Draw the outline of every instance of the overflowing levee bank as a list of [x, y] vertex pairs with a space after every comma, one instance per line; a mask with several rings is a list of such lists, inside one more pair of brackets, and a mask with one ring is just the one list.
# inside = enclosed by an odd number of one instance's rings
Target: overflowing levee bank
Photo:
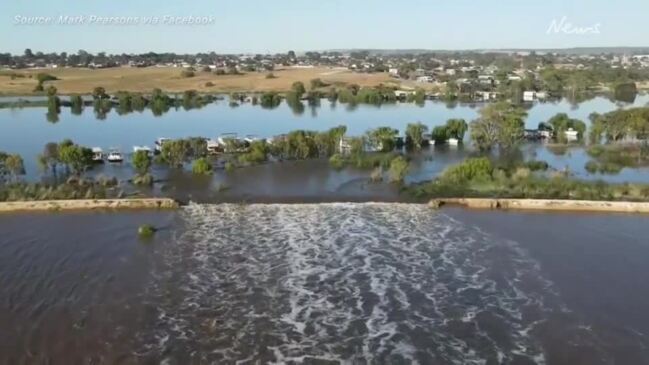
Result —
[[649, 202], [609, 201], [579, 200], [539, 199], [479, 198], [442, 198], [429, 200], [429, 206], [436, 208], [445, 205], [458, 205], [473, 209], [491, 209], [514, 210], [531, 210], [554, 211], [581, 212], [600, 212], [623, 213], [649, 213]]
[[132, 199], [85, 199], [63, 200], [25, 201], [0, 202], [0, 213], [7, 212], [40, 211], [100, 210], [105, 209], [109, 210], [118, 209], [174, 209], [179, 207], [179, 203], [173, 199], [167, 198], [134, 198]]

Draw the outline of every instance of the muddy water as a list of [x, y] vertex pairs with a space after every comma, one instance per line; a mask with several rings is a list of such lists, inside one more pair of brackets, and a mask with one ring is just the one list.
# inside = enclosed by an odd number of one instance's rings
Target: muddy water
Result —
[[[0, 364], [33, 363], [139, 364], [270, 363], [566, 364], [648, 364], [649, 285], [643, 278], [649, 277], [646, 217], [638, 216], [499, 213], [452, 210], [433, 212], [417, 204], [311, 204], [191, 205], [176, 213], [112, 213], [0, 216]], [[134, 235], [138, 225], [149, 221], [162, 228], [151, 242], [142, 242]]]

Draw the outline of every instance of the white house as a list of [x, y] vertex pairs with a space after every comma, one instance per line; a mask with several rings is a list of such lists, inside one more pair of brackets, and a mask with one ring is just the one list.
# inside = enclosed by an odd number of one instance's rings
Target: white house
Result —
[[402, 97], [406, 97], [414, 93], [414, 91], [404, 90], [395, 90], [394, 92], [396, 97], [400, 98]]
[[497, 93], [493, 92], [483, 91], [477, 91], [475, 95], [476, 95], [476, 100], [481, 101], [489, 101], [497, 99]]
[[430, 83], [434, 82], [434, 78], [431, 76], [420, 76], [415, 80], [419, 83]]
[[537, 96], [535, 91], [524, 91], [523, 96], [523, 100], [527, 102], [530, 102], [535, 100]]
[[494, 77], [489, 75], [479, 75], [478, 78], [479, 83], [485, 85], [493, 85], [495, 81]]
[[566, 137], [567, 141], [571, 142], [572, 141], [577, 141], [578, 139], [578, 132], [571, 128], [570, 128], [564, 132]]
[[398, 68], [390, 68], [388, 71], [389, 74], [393, 76], [397, 76], [399, 75], [399, 71]]

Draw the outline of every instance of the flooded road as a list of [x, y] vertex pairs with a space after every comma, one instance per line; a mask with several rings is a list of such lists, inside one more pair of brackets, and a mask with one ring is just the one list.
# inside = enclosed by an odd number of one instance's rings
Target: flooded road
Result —
[[[177, 212], [0, 215], [0, 364], [45, 363], [140, 364], [329, 363], [478, 364], [649, 364], [649, 282], [647, 216], [477, 212], [454, 209], [432, 211], [422, 205], [375, 203], [190, 205]], [[138, 224], [152, 223], [161, 228], [152, 241], [139, 241], [136, 234]]]

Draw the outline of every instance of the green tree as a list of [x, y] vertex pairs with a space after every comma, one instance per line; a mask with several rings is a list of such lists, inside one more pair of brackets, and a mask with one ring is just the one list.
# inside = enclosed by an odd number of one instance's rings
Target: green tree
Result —
[[149, 151], [139, 150], [132, 155], [132, 164], [138, 175], [142, 176], [148, 173], [150, 169], [152, 162], [148, 152]]
[[175, 168], [182, 167], [184, 163], [188, 158], [190, 154], [190, 148], [189, 143], [181, 139], [177, 139], [179, 140], [174, 140], [165, 142], [162, 147], [161, 156], [163, 160], [170, 166]]
[[428, 131], [428, 127], [420, 122], [412, 123], [407, 125], [406, 129], [407, 143], [411, 146], [417, 148], [421, 148], [423, 140], [423, 134]]
[[291, 91], [292, 91], [296, 94], [298, 98], [301, 98], [306, 91], [305, 87], [303, 83], [299, 81], [297, 81], [292, 84]]
[[446, 126], [435, 126], [432, 131], [431, 133], [431, 137], [432, 139], [435, 143], [437, 145], [446, 143], [450, 137], [449, 136], [448, 130]]
[[566, 139], [565, 132], [571, 129], [578, 132], [578, 138], [581, 140], [586, 130], [586, 124], [582, 121], [578, 119], [571, 118], [565, 113], [559, 113], [554, 116], [548, 120], [547, 124], [551, 125], [554, 133], [554, 138], [564, 143]]
[[70, 97], [71, 109], [71, 113], [75, 115], [79, 115], [82, 113], [83, 109], [83, 100], [81, 96], [79, 95], [74, 95]]
[[390, 127], [379, 127], [369, 131], [367, 134], [369, 141], [372, 145], [379, 148], [383, 152], [389, 152], [395, 149], [395, 139], [398, 135], [399, 131]]
[[94, 99], [106, 99], [110, 97], [106, 94], [106, 89], [100, 86], [98, 86], [93, 89], [92, 95]]
[[472, 139], [478, 148], [482, 150], [488, 150], [495, 147], [505, 150], [509, 149], [514, 146], [522, 139], [524, 130], [524, 120], [527, 114], [523, 109], [514, 105], [500, 101], [499, 103], [491, 104], [481, 109], [479, 118], [471, 122], [471, 133]]
[[310, 80], [310, 84], [311, 90], [313, 90], [324, 87], [328, 86], [327, 84], [323, 82], [320, 78], [317, 78]]
[[263, 140], [258, 140], [251, 143], [246, 153], [239, 156], [239, 160], [241, 163], [254, 164], [258, 164], [267, 161], [267, 157], [269, 150], [267, 143]]
[[409, 168], [409, 164], [407, 160], [402, 156], [397, 156], [390, 162], [389, 173], [390, 181], [397, 183], [402, 183], [407, 175]]
[[195, 160], [194, 161], [192, 165], [192, 173], [195, 174], [202, 175], [206, 175], [211, 174], [212, 170], [212, 166], [209, 161], [205, 158], [199, 158]]
[[13, 181], [15, 181], [19, 175], [24, 175], [25, 173], [24, 165], [23, 160], [21, 156], [17, 154], [8, 154], [4, 159], [3, 163], [4, 167], [9, 175], [11, 175]]
[[261, 95], [260, 100], [260, 104], [263, 108], [267, 108], [271, 109], [276, 107], [280, 105], [281, 101], [281, 96], [275, 92], [266, 92]]
[[56, 174], [57, 168], [58, 163], [60, 162], [59, 157], [59, 144], [52, 142], [48, 142], [44, 147], [43, 151], [41, 155], [39, 155], [39, 160], [41, 161], [44, 168], [48, 168], [51, 170], [52, 174]]
[[70, 168], [75, 175], [80, 176], [85, 171], [92, 166], [93, 162], [92, 158], [93, 154], [92, 149], [74, 144], [68, 144], [66, 143], [59, 147], [59, 157], [60, 161]]
[[454, 138], [462, 141], [467, 130], [468, 130], [468, 126], [467, 122], [463, 119], [449, 119], [446, 124], [447, 134], [449, 138]]

